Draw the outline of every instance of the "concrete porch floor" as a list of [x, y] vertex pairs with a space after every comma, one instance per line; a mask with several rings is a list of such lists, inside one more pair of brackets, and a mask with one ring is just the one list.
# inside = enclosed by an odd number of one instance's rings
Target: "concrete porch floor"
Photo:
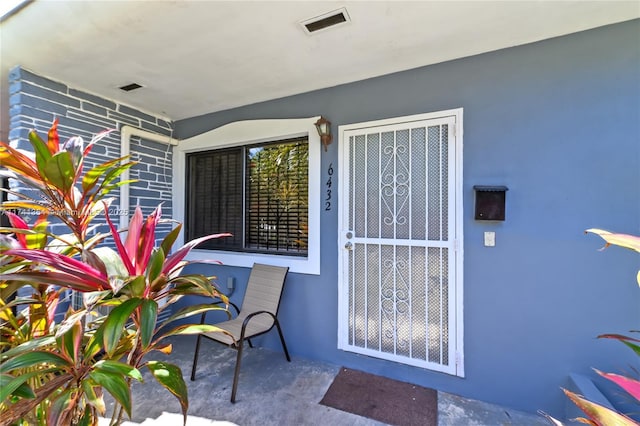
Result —
[[[154, 359], [168, 361], [181, 367], [188, 388], [189, 406], [188, 414], [195, 417], [188, 420], [187, 425], [227, 425], [234, 424], [242, 426], [257, 425], [336, 425], [371, 426], [385, 424], [370, 419], [324, 406], [319, 403], [341, 366], [328, 364], [293, 356], [289, 364], [282, 353], [261, 348], [246, 348], [241, 369], [236, 404], [229, 403], [236, 351], [206, 339], [202, 342], [199, 363], [195, 382], [191, 382], [189, 378], [196, 336], [180, 336], [173, 339], [173, 353], [166, 357], [158, 352]], [[482, 402], [468, 399], [438, 391], [438, 425], [445, 426], [550, 425], [541, 416], [521, 412]], [[176, 398], [158, 384], [145, 369], [144, 374], [145, 384], [135, 383], [133, 387], [133, 422], [142, 423], [147, 419], [156, 419], [164, 413], [180, 413], [180, 407]], [[169, 416], [165, 414], [166, 422], [155, 422], [166, 426], [182, 424], [181, 416]], [[106, 414], [111, 415], [110, 403]]]

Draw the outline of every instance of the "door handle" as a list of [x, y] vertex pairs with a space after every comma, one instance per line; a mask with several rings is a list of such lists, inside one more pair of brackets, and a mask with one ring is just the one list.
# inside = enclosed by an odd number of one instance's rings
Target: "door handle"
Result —
[[346, 245], [344, 246], [346, 250], [351, 250], [353, 249], [353, 245], [352, 242], [348, 242], [344, 244]]

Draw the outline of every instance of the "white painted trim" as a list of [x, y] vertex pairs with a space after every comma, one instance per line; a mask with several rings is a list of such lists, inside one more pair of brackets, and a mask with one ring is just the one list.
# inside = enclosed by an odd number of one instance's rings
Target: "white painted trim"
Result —
[[449, 312], [455, 312], [455, 328], [454, 332], [455, 345], [450, 345], [448, 357], [450, 361], [449, 366], [415, 360], [407, 357], [391, 355], [384, 358], [390, 360], [464, 377], [464, 361], [463, 272], [463, 240], [463, 118], [463, 108], [449, 110], [343, 125], [338, 127], [340, 155], [338, 161], [340, 183], [338, 189], [338, 199], [341, 204], [341, 210], [338, 219], [338, 287], [338, 349], [352, 351], [371, 356], [379, 356], [379, 352], [349, 345], [348, 332], [348, 311], [345, 307], [349, 299], [349, 287], [342, 284], [348, 267], [346, 256], [342, 255], [346, 241], [348, 211], [350, 203], [344, 202], [345, 190], [349, 188], [348, 151], [349, 145], [345, 134], [374, 127], [378, 128], [384, 126], [389, 130], [400, 128], [407, 128], [407, 124], [412, 122], [445, 120], [454, 126], [449, 136], [453, 141], [454, 152], [450, 152], [449, 158], [450, 162], [449, 170], [454, 170], [453, 197], [449, 196], [449, 221], [454, 220], [453, 235], [449, 235], [450, 242], [446, 244], [435, 244], [439, 246], [450, 246], [453, 259], [452, 271], [454, 276], [453, 297], [449, 297]]
[[[372, 127], [376, 127], [406, 123], [417, 121], [431, 120], [441, 118], [454, 117], [462, 119], [462, 108], [452, 109], [435, 112], [418, 114], [406, 116], [356, 123], [341, 125], [337, 128], [341, 138], [344, 131], [362, 129]], [[457, 123], [460, 120], [456, 120]], [[461, 130], [461, 128], [456, 130]]]
[[[137, 136], [143, 139], [174, 146], [178, 145], [178, 140], [174, 139], [169, 136], [154, 133], [127, 125], [120, 127], [121, 137], [120, 158], [130, 154], [130, 140], [132, 136]], [[129, 211], [130, 207], [130, 184], [125, 184], [120, 187], [120, 216], [119, 223], [120, 229], [124, 229], [128, 227], [129, 221], [131, 215]], [[130, 176], [130, 169], [126, 168], [120, 176], [120, 182], [129, 180]]]
[[[278, 119], [252, 120], [233, 122], [193, 137], [181, 141], [174, 150], [173, 165], [173, 219], [184, 223], [186, 182], [186, 153], [272, 141], [304, 136], [308, 137], [309, 147], [309, 217], [308, 254], [306, 258], [289, 256], [231, 252], [210, 250], [193, 250], [187, 259], [192, 260], [218, 260], [227, 265], [249, 267], [255, 262], [267, 263], [278, 266], [289, 266], [290, 272], [320, 275], [320, 218], [321, 142], [314, 123], [321, 117], [317, 116], [303, 119]], [[184, 243], [184, 236], [182, 231], [178, 239], [179, 244]]]
[[456, 200], [455, 218], [456, 224], [454, 228], [456, 233], [455, 237], [456, 241], [455, 260], [456, 264], [455, 297], [456, 304], [455, 308], [456, 316], [456, 351], [455, 355], [456, 367], [456, 375], [460, 377], [465, 377], [464, 348], [464, 272], [464, 236], [463, 173], [463, 107], [449, 111], [454, 112], [455, 120], [455, 132], [452, 136], [456, 139], [454, 144], [455, 148], [456, 174], [455, 178], [456, 182], [455, 194]]

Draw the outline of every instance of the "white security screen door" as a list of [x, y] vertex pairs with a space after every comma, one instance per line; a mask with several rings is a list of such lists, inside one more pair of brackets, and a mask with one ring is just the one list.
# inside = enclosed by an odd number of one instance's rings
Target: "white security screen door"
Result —
[[340, 165], [339, 312], [339, 348], [345, 350], [457, 375], [463, 377], [462, 340], [462, 109], [437, 113], [340, 126]]

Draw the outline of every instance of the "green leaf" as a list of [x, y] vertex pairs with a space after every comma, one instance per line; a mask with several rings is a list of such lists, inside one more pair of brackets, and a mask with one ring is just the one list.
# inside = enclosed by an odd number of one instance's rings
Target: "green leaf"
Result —
[[88, 376], [97, 384], [101, 386], [111, 394], [116, 401], [122, 405], [129, 417], [131, 417], [131, 394], [129, 386], [121, 373], [94, 370]]
[[102, 348], [102, 343], [104, 333], [103, 332], [103, 326], [100, 326], [93, 334], [90, 338], [84, 350], [84, 356], [86, 359], [90, 359], [97, 355]]
[[125, 327], [127, 321], [130, 317], [135, 309], [142, 303], [142, 299], [137, 298], [133, 298], [124, 302], [120, 305], [114, 308], [108, 315], [106, 320], [101, 327], [103, 330], [103, 341], [106, 352], [111, 356], [116, 349]]
[[5, 373], [20, 368], [25, 368], [44, 363], [51, 364], [57, 366], [69, 366], [69, 362], [64, 358], [51, 352], [43, 351], [34, 351], [21, 354], [8, 360], [0, 365], [0, 372]]
[[164, 334], [155, 341], [158, 342], [163, 339], [170, 336], [175, 335], [188, 335], [206, 333], [219, 332], [227, 335], [233, 338], [231, 334], [224, 330], [220, 328], [213, 325], [205, 324], [188, 324], [186, 325], [182, 325], [175, 328]]
[[47, 242], [47, 235], [46, 230], [48, 225], [48, 221], [43, 221], [38, 223], [33, 226], [33, 233], [28, 233], [26, 236], [27, 246], [28, 248], [41, 249], [45, 247]]
[[146, 350], [149, 346], [153, 337], [157, 319], [158, 309], [158, 305], [156, 301], [152, 299], [145, 299], [142, 304], [141, 309], [140, 322], [141, 340], [142, 348]]
[[12, 395], [18, 396], [24, 398], [35, 398], [35, 395], [29, 386], [25, 382], [31, 377], [27, 375], [22, 375], [15, 377], [8, 374], [0, 374], [0, 403], [4, 402], [6, 398]]
[[130, 377], [138, 381], [142, 382], [143, 380], [141, 373], [138, 369], [129, 365], [118, 361], [108, 360], [99, 360], [94, 366], [95, 369], [103, 372], [120, 374], [121, 375]]
[[[58, 342], [58, 346], [65, 354], [68, 357], [75, 363], [78, 359], [80, 347], [82, 342], [83, 332], [83, 328], [81, 322], [79, 321], [74, 322], [70, 328], [68, 328], [66, 332], [60, 333], [59, 337], [57, 337]], [[81, 313], [86, 313], [86, 311], [81, 311]], [[55, 336], [59, 336], [57, 332]]]
[[70, 419], [72, 407], [72, 390], [67, 390], [61, 394], [52, 402], [47, 411], [47, 424], [54, 425], [59, 425], [70, 424]]
[[44, 175], [44, 170], [47, 163], [51, 159], [51, 154], [45, 143], [35, 131], [31, 131], [28, 136], [29, 140], [32, 145], [34, 149], [36, 162], [38, 169], [41, 175]]
[[0, 307], [0, 311], [7, 311], [16, 306], [24, 305], [37, 304], [41, 304], [42, 300], [35, 299], [29, 298], [17, 298], [17, 299]]
[[177, 312], [172, 315], [163, 322], [162, 326], [163, 326], [177, 320], [186, 318], [195, 315], [214, 310], [218, 310], [226, 312], [230, 316], [231, 314], [227, 309], [216, 304], [201, 304], [197, 305], [192, 305], [181, 309]]
[[31, 399], [36, 397], [35, 393], [33, 391], [27, 383], [22, 383], [13, 393], [13, 395], [22, 398], [27, 399]]
[[96, 189], [94, 194], [99, 195], [97, 199], [101, 198], [108, 194], [112, 190], [123, 184], [134, 182], [137, 180], [133, 180], [121, 181], [116, 184], [110, 185], [111, 182], [116, 179], [127, 169], [131, 167], [137, 163], [133, 162], [130, 162], [110, 169], [106, 174], [102, 182]]
[[3, 360], [15, 357], [23, 353], [29, 352], [48, 346], [54, 345], [56, 342], [54, 336], [43, 336], [45, 337], [36, 338], [24, 343], [5, 352], [0, 354], [1, 359]]
[[64, 319], [61, 323], [57, 331], [56, 332], [55, 337], [58, 338], [65, 334], [81, 321], [83, 320], [87, 313], [87, 311], [83, 309], [70, 315], [70, 316]]
[[146, 365], [159, 383], [177, 397], [181, 406], [185, 424], [189, 404], [188, 399], [187, 388], [183, 378], [182, 373], [179, 367], [172, 364], [159, 361], [149, 361]]
[[47, 162], [44, 169], [45, 176], [49, 182], [53, 184], [57, 188], [61, 190], [66, 194], [73, 185], [75, 173], [75, 168], [74, 168], [70, 153], [66, 151], [60, 151], [51, 157]]
[[128, 180], [120, 180], [116, 183], [115, 183], [101, 187], [102, 194], [100, 196], [96, 197], [96, 201], [100, 200], [110, 192], [113, 190], [118, 188], [124, 185], [126, 185], [138, 182], [138, 180], [136, 179], [132, 179]]
[[94, 419], [94, 414], [93, 410], [89, 407], [85, 407], [84, 413], [82, 417], [77, 424], [77, 426], [92, 426], [92, 425], [97, 423], [97, 419]]
[[16, 293], [18, 289], [25, 286], [25, 283], [18, 281], [19, 282], [11, 281], [4, 281], [0, 287], [0, 298], [5, 301], [10, 299], [11, 295]]
[[95, 391], [94, 385], [93, 387], [87, 379], [82, 382], [82, 388], [84, 392], [88, 404], [96, 408], [96, 409], [100, 415], [104, 415], [106, 411], [106, 406], [103, 397], [98, 395]]
[[0, 404], [8, 397], [12, 395], [24, 398], [28, 398], [30, 399], [35, 397], [33, 390], [25, 383], [33, 377], [44, 377], [49, 373], [57, 371], [56, 369], [45, 369], [23, 374], [21, 374], [17, 377], [7, 374], [0, 374]]
[[170, 280], [171, 283], [176, 285], [176, 288], [170, 293], [175, 294], [189, 294], [208, 296], [213, 298], [217, 298], [219, 294], [215, 287], [211, 283], [207, 277], [197, 274], [190, 274], [188, 275], [181, 275]]
[[95, 305], [101, 302], [102, 300], [111, 295], [112, 291], [110, 290], [102, 290], [104, 291], [88, 292], [82, 294], [83, 298], [84, 305], [90, 307]]
[[129, 294], [134, 297], [142, 297], [144, 293], [146, 286], [146, 281], [144, 276], [140, 275], [133, 278], [125, 282], [121, 290], [125, 294]]
[[147, 276], [149, 282], [152, 282], [161, 274], [164, 263], [165, 258], [164, 253], [161, 248], [154, 249], [150, 257], [146, 272]]
[[182, 228], [182, 224], [178, 224], [175, 228], [166, 235], [161, 244], [161, 247], [165, 256], [171, 252], [171, 249], [177, 238]]
[[116, 276], [117, 277], [127, 277], [129, 274], [120, 257], [116, 251], [109, 247], [100, 247], [92, 250], [102, 261], [106, 268], [107, 275], [110, 277]]
[[97, 165], [85, 173], [82, 180], [82, 188], [85, 193], [90, 190], [95, 186], [98, 181], [100, 177], [104, 175], [106, 171], [115, 166], [128, 157], [122, 157]]

